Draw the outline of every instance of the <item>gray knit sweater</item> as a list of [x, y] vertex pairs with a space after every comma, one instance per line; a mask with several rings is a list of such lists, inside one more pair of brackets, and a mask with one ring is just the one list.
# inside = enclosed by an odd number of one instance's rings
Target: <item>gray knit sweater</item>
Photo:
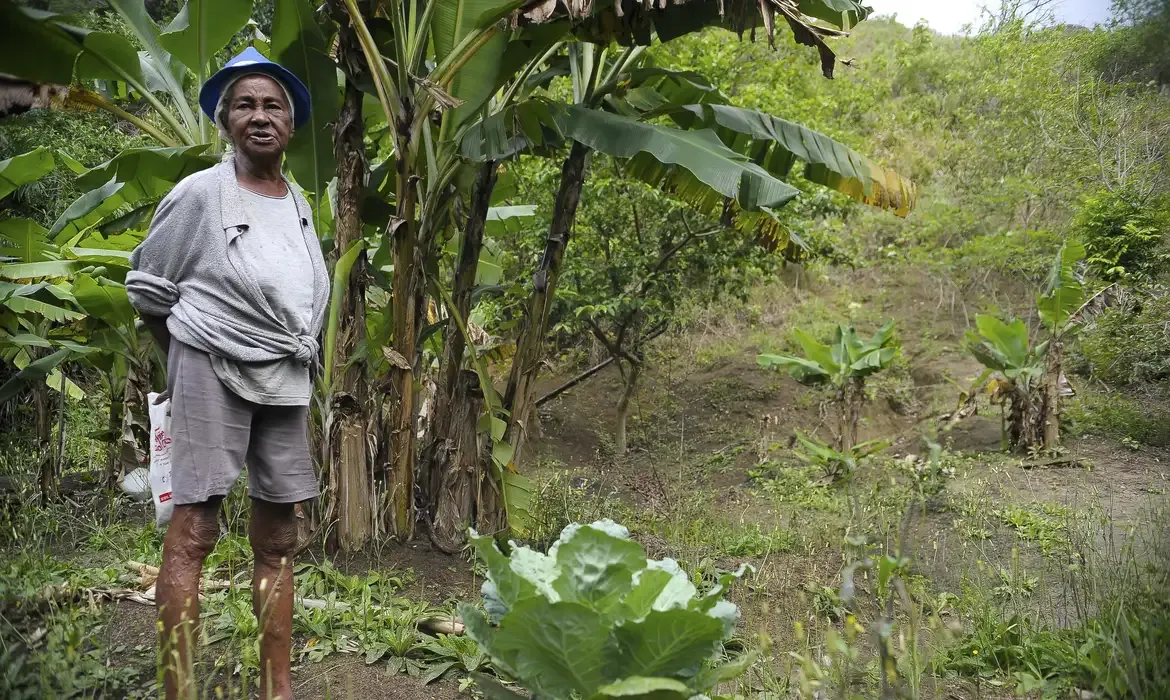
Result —
[[289, 183], [313, 266], [313, 306], [312, 320], [308, 333], [296, 334], [276, 315], [233, 241], [250, 227], [240, 195], [233, 158], [229, 156], [222, 163], [183, 179], [158, 205], [147, 238], [133, 251], [126, 286], [130, 301], [142, 314], [166, 317], [168, 330], [179, 341], [219, 357], [240, 362], [267, 362], [290, 357], [315, 364], [319, 361], [319, 338], [329, 295], [328, 273], [313, 226], [311, 209], [301, 194]]

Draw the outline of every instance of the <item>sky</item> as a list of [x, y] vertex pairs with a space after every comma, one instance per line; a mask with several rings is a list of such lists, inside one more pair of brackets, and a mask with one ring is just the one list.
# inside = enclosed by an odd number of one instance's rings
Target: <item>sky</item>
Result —
[[[876, 14], [896, 14], [903, 25], [912, 26], [921, 18], [925, 18], [931, 28], [942, 33], [958, 33], [964, 24], [971, 23], [978, 26], [981, 6], [999, 7], [997, 0], [869, 0], [865, 3], [873, 8]], [[1091, 26], [1108, 18], [1111, 0], [1062, 0], [1055, 9], [1058, 20], [1072, 24]]]

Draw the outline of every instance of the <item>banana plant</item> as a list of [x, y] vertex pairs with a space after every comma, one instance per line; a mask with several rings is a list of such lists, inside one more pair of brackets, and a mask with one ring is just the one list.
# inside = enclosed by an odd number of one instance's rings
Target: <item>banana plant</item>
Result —
[[1004, 448], [1030, 447], [1039, 441], [1037, 426], [1041, 408], [1038, 392], [1045, 372], [1045, 358], [1047, 343], [1031, 344], [1027, 326], [1023, 320], [1016, 318], [1006, 322], [991, 315], [976, 315], [976, 332], [967, 331], [967, 345], [969, 352], [987, 369], [973, 384], [968, 396], [972, 399], [985, 391], [992, 403], [1001, 407], [1001, 419]]
[[839, 325], [835, 331], [832, 343], [827, 345], [821, 343], [808, 333], [799, 329], [793, 330], [793, 337], [803, 350], [804, 357], [775, 354], [760, 354], [757, 361], [762, 367], [784, 369], [800, 383], [811, 386], [830, 386], [835, 392], [840, 414], [836, 445], [841, 452], [848, 452], [856, 443], [862, 407], [866, 399], [865, 384], [868, 377], [889, 367], [901, 347], [894, 331], [894, 321], [889, 321], [867, 340], [862, 339], [852, 326]]
[[[0, 0], [0, 18], [16, 40], [0, 44], [0, 72], [29, 80], [70, 86], [63, 101], [66, 108], [100, 109], [132, 124], [164, 148], [204, 146], [204, 151], [215, 154], [225, 149], [214, 126], [200, 111], [193, 97], [215, 68], [216, 55], [249, 23], [252, 0], [188, 0], [167, 27], [159, 27], [146, 11], [143, 0], [107, 0], [109, 7], [118, 13], [144, 50], [138, 51], [127, 36], [79, 28], [66, 15], [18, 7], [10, 0]], [[318, 23], [309, 0], [276, 0], [271, 40], [264, 47], [272, 58], [297, 74], [311, 91], [314, 107], [309, 125], [293, 136], [288, 149], [288, 165], [295, 180], [317, 198], [322, 198], [334, 167], [330, 125], [338, 110], [339, 96], [335, 65], [328, 53], [333, 25]], [[144, 113], [131, 112], [123, 103], [141, 100], [149, 107]], [[37, 61], [29, 61], [27, 42], [35, 43]]]
[[[66, 233], [67, 242], [59, 244], [45, 227], [29, 219], [0, 219], [0, 255], [5, 259], [0, 265], [0, 357], [18, 370], [0, 389], [0, 402], [9, 400], [31, 386], [35, 405], [42, 406], [46, 390], [63, 391], [75, 399], [84, 395], [82, 389], [64, 375], [62, 363], [79, 360], [99, 370], [110, 395], [109, 428], [105, 437], [110, 444], [105, 482], [112, 487], [125, 469], [139, 466], [146, 453], [145, 391], [149, 390], [150, 368], [149, 347], [135, 326], [135, 316], [121, 281], [125, 274], [130, 250], [141, 240], [141, 235], [118, 233], [107, 238], [97, 234], [79, 243], [74, 235]], [[44, 499], [55, 489], [59, 464], [43, 458], [40, 479]], [[44, 167], [26, 169], [19, 177], [11, 167], [0, 167], [10, 185], [26, 184], [47, 173]], [[129, 167], [132, 156], [106, 164], [103, 168]], [[48, 445], [47, 436], [41, 435], [37, 442]]]
[[992, 316], [980, 315], [976, 317], [976, 332], [967, 332], [968, 349], [977, 360], [987, 368], [972, 386], [968, 400], [985, 391], [994, 403], [1000, 405], [1005, 449], [1024, 449], [1042, 445], [1046, 449], [1053, 449], [1059, 441], [1059, 405], [1063, 381], [1063, 347], [1081, 328], [1079, 319], [1085, 306], [1086, 291], [1076, 268], [1086, 255], [1084, 245], [1074, 241], [1065, 242], [1056, 255], [1044, 288], [1036, 297], [1036, 308], [1044, 332], [1040, 341], [1033, 344], [1026, 323], [1019, 318], [1006, 322]]
[[1078, 320], [1086, 298], [1086, 291], [1076, 268], [1086, 255], [1085, 245], [1075, 241], [1068, 241], [1063, 244], [1056, 256], [1044, 289], [1036, 298], [1037, 312], [1048, 335], [1046, 359], [1046, 371], [1042, 417], [1043, 423], [1042, 443], [1046, 449], [1054, 449], [1059, 441], [1060, 415], [1059, 405], [1063, 375], [1064, 344], [1079, 332], [1081, 326]]
[[890, 442], [886, 440], [871, 440], [854, 445], [841, 452], [815, 438], [809, 438], [797, 430], [796, 435], [799, 445], [794, 454], [808, 465], [819, 467], [823, 474], [819, 485], [827, 485], [846, 480], [853, 475], [861, 461], [870, 456], [884, 450], [890, 446]]

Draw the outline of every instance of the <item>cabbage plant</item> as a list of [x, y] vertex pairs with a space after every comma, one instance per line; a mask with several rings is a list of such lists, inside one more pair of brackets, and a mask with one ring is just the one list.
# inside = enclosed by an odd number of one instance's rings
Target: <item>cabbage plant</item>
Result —
[[[742, 675], [755, 658], [750, 653], [722, 665], [723, 643], [733, 633], [739, 614], [738, 607], [723, 598], [728, 586], [747, 569], [722, 575], [714, 586], [701, 594], [674, 559], [648, 560], [642, 547], [631, 539], [626, 528], [607, 519], [588, 525], [570, 524], [546, 553], [512, 544], [509, 556], [501, 552], [492, 538], [472, 535], [470, 541], [489, 572], [482, 588], [484, 611], [465, 603], [460, 610], [468, 634], [488, 654], [499, 673], [514, 680], [540, 700], [623, 698], [685, 699], [705, 696], [720, 683]], [[477, 679], [488, 698], [521, 697], [492, 679], [480, 675]]]

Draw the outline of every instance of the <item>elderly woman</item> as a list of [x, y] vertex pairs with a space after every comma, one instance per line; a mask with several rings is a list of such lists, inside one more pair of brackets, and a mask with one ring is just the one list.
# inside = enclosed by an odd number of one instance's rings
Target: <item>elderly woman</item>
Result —
[[159, 204], [147, 238], [133, 253], [126, 286], [130, 299], [167, 355], [173, 438], [172, 487], [175, 509], [165, 540], [157, 597], [163, 633], [166, 698], [194, 697], [193, 659], [197, 652], [200, 578], [203, 562], [218, 540], [217, 511], [247, 462], [252, 515], [249, 535], [255, 558], [253, 605], [260, 625], [261, 697], [291, 699], [290, 654], [293, 599], [292, 555], [296, 540], [294, 505], [319, 493], [306, 439], [311, 370], [318, 362], [318, 339], [329, 293], [327, 274], [307, 202], [282, 175], [282, 158], [294, 128], [308, 120], [310, 106], [307, 88], [290, 72], [249, 47], [203, 85], [199, 104], [234, 147], [221, 164], [183, 179]]

